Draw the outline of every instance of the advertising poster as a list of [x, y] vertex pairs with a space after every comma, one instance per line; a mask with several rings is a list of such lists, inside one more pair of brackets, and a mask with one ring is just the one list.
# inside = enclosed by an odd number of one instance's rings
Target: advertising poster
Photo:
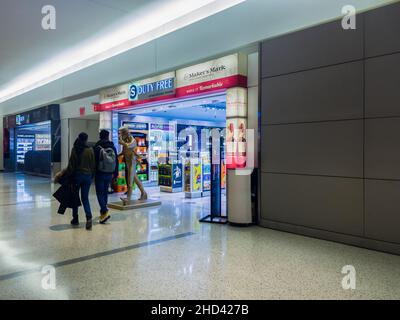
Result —
[[173, 167], [173, 171], [172, 176], [173, 182], [172, 186], [174, 189], [177, 188], [182, 188], [183, 181], [182, 166], [181, 164], [177, 164], [172, 166]]
[[207, 164], [203, 164], [203, 191], [210, 191], [211, 189], [211, 164], [209, 163], [205, 163]]
[[247, 145], [246, 147], [247, 140], [246, 136], [247, 124], [247, 120], [244, 118], [236, 118], [232, 119], [227, 119], [226, 142], [226, 163], [227, 169], [246, 168], [246, 153]]
[[51, 149], [51, 138], [50, 134], [36, 134], [35, 137], [35, 151], [50, 151]]
[[246, 163], [247, 137], [246, 138], [248, 105], [247, 100], [248, 100], [247, 89], [243, 88], [232, 88], [227, 91], [227, 117], [226, 140], [226, 168], [231, 169], [246, 168]]
[[233, 88], [227, 90], [226, 107], [226, 117], [229, 118], [236, 118], [240, 117], [245, 118], [247, 117], [248, 110], [247, 101], [247, 89], [243, 88]]
[[222, 189], [226, 189], [226, 166], [225, 162], [222, 162], [221, 167], [221, 187]]
[[192, 181], [193, 188], [193, 192], [200, 191], [202, 190], [202, 183], [201, 174], [202, 176], [201, 164], [193, 164], [192, 168], [193, 170], [193, 183]]

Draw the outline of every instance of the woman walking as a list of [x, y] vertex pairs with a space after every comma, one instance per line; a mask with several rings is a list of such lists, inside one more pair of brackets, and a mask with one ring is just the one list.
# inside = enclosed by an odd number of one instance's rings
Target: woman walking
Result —
[[[81, 133], [76, 140], [72, 149], [67, 169], [65, 174], [71, 177], [79, 190], [81, 194], [81, 199], [86, 215], [86, 230], [92, 230], [92, 214], [89, 199], [89, 193], [96, 167], [95, 162], [94, 150], [87, 145], [88, 137], [87, 133]], [[71, 222], [73, 226], [79, 225], [78, 206], [73, 209], [73, 218]]]

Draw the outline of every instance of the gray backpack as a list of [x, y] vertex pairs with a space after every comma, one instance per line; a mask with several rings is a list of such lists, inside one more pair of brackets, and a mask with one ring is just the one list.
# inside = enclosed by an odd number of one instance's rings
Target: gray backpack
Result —
[[115, 170], [117, 158], [115, 153], [113, 149], [111, 148], [104, 148], [100, 147], [99, 158], [98, 170], [105, 173], [113, 173]]

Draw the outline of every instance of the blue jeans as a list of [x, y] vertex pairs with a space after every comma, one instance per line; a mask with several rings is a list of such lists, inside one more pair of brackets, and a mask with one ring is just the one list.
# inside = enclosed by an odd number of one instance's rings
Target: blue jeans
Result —
[[100, 213], [103, 214], [107, 212], [108, 210], [107, 203], [108, 205], [108, 190], [112, 180], [112, 174], [98, 172], [96, 175], [95, 179], [96, 193], [99, 204], [101, 209]]
[[[92, 219], [92, 215], [91, 210], [89, 199], [89, 193], [92, 182], [92, 177], [93, 176], [80, 173], [76, 173], [74, 176], [74, 183], [77, 184], [79, 189], [80, 189], [81, 195], [81, 199], [86, 215], [87, 220]], [[73, 208], [73, 217], [74, 219], [78, 219], [78, 208]]]

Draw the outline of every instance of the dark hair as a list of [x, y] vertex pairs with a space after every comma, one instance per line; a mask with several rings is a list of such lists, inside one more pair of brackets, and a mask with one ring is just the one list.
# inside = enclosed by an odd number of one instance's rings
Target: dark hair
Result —
[[99, 136], [101, 140], [108, 140], [110, 135], [110, 132], [108, 131], [103, 129], [102, 131], [101, 129]]
[[87, 148], [88, 135], [86, 133], [82, 132], [82, 134], [81, 132], [76, 140], [75, 139], [74, 145], [74, 149], [78, 156], [80, 156], [84, 150], [86, 148]]

